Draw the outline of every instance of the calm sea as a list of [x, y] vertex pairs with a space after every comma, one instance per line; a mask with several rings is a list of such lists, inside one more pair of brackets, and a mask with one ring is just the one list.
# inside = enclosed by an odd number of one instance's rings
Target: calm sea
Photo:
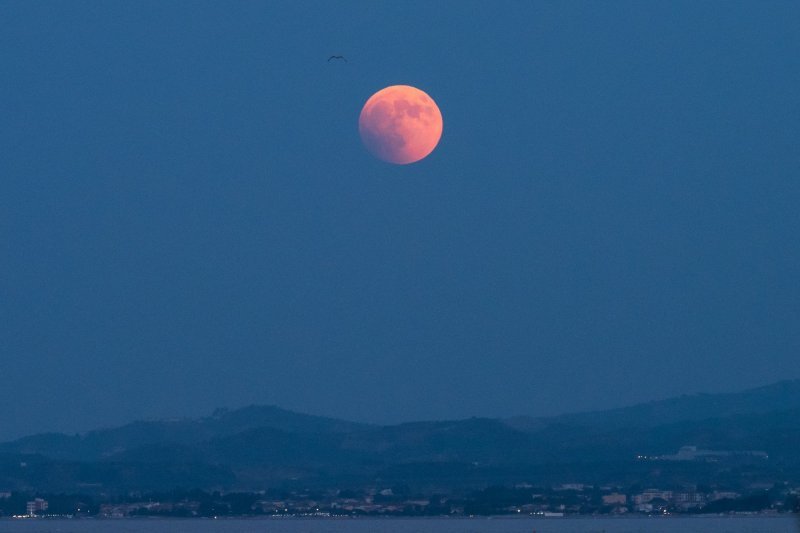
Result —
[[189, 520], [151, 519], [105, 520], [99, 519], [63, 520], [0, 520], [0, 533], [133, 533], [143, 532], [166, 533], [409, 533], [714, 533], [800, 533], [798, 517], [785, 516], [767, 517], [752, 516], [716, 517], [622, 518], [559, 518], [537, 519], [516, 518], [428, 519], [371, 519], [367, 518], [325, 519], [269, 519]]

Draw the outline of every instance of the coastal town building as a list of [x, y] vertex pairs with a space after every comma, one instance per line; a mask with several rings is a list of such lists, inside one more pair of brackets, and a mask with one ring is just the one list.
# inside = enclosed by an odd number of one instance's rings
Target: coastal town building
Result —
[[604, 495], [602, 496], [602, 500], [604, 505], [626, 505], [627, 501], [627, 495], [615, 492], [610, 494]]
[[28, 516], [35, 516], [47, 510], [49, 505], [47, 500], [40, 498], [36, 498], [33, 500], [27, 502], [26, 507], [26, 512]]

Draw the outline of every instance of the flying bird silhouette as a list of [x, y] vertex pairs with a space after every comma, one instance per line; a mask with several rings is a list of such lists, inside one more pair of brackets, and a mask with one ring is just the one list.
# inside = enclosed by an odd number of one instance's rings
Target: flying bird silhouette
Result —
[[347, 62], [347, 60], [344, 56], [340, 55], [331, 55], [327, 60], [328, 62], [333, 59], [339, 59], [344, 61]]

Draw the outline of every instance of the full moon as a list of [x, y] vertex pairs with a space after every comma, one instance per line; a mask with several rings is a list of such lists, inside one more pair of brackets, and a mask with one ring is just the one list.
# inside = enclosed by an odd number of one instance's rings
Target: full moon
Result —
[[443, 124], [441, 112], [432, 98], [420, 89], [405, 85], [397, 85], [387, 87], [373, 94], [364, 105], [359, 118], [359, 133], [366, 148], [379, 159], [396, 164], [407, 164], [416, 162], [428, 156], [436, 147], [442, 134]]

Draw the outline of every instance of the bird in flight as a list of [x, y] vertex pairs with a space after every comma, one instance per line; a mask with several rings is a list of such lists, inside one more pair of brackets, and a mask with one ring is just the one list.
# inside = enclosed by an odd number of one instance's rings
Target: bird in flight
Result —
[[347, 60], [344, 56], [340, 55], [331, 55], [328, 59], [327, 61], [331, 61], [333, 59], [342, 60], [346, 62], [347, 62]]

